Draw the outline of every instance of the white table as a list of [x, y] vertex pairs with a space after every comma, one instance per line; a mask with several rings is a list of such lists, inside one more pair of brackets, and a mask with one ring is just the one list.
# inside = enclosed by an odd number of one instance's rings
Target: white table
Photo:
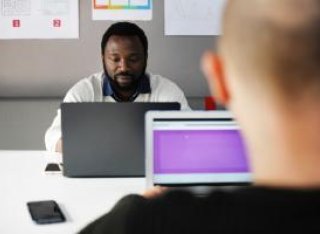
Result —
[[[43, 233], [47, 234], [56, 233], [75, 233], [91, 221], [109, 211], [118, 200], [123, 196], [132, 193], [141, 193], [145, 188], [145, 178], [66, 178], [62, 174], [48, 175], [44, 173], [44, 168], [48, 162], [61, 161], [61, 155], [42, 151], [0, 151], [1, 168], [0, 171], [0, 234], [28, 233], [32, 234]], [[29, 201], [46, 200], [52, 199], [57, 201], [66, 217], [67, 221], [63, 223], [55, 224], [38, 225], [33, 222], [27, 209], [26, 203]]]

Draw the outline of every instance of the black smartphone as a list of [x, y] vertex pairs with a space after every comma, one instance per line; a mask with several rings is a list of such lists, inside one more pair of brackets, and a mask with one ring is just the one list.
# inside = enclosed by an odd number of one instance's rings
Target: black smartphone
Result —
[[28, 202], [27, 205], [29, 211], [31, 215], [32, 220], [39, 224], [47, 224], [52, 223], [63, 222], [65, 221], [65, 217], [57, 203], [53, 200], [45, 200], [43, 201], [38, 201]]
[[48, 174], [55, 173], [53, 174], [57, 173], [61, 173], [61, 168], [59, 164], [55, 163], [49, 163], [46, 165], [45, 172], [46, 173]]

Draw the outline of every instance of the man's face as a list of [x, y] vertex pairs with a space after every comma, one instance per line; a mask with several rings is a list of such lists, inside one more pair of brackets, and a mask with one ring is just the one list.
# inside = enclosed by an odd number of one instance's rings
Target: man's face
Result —
[[146, 63], [146, 55], [145, 57], [143, 46], [140, 40], [137, 36], [118, 36], [114, 35], [109, 38], [104, 53], [102, 56], [104, 68], [105, 71], [111, 79], [114, 87], [119, 91], [131, 91], [136, 89], [139, 80], [141, 76], [145, 73]]

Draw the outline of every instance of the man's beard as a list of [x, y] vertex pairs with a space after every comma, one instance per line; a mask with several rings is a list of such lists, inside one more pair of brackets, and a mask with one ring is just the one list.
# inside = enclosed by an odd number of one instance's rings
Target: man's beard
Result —
[[[121, 72], [114, 75], [114, 77], [111, 77], [107, 71], [107, 70], [104, 64], [103, 66], [105, 74], [109, 77], [109, 81], [110, 83], [112, 88], [119, 92], [132, 92], [136, 91], [137, 88], [139, 84], [140, 79], [145, 75], [145, 68], [143, 71], [141, 75], [140, 76], [136, 76], [133, 74], [126, 72]], [[124, 85], [119, 81], [121, 76], [125, 76], [129, 79], [131, 81]]]
[[[134, 76], [134, 75], [127, 72], [120, 72], [122, 73], [115, 74], [113, 80], [110, 76], [110, 81], [113, 87], [120, 91], [135, 91], [137, 88], [139, 81], [139, 77]], [[124, 84], [120, 82], [121, 78], [119, 77], [123, 77], [124, 76], [126, 77], [127, 83]]]

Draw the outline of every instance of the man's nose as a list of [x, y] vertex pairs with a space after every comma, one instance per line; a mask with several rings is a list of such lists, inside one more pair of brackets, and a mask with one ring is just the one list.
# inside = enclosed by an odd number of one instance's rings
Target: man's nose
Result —
[[127, 71], [129, 69], [128, 64], [128, 62], [124, 59], [123, 58], [120, 62], [119, 66], [121, 71]]

